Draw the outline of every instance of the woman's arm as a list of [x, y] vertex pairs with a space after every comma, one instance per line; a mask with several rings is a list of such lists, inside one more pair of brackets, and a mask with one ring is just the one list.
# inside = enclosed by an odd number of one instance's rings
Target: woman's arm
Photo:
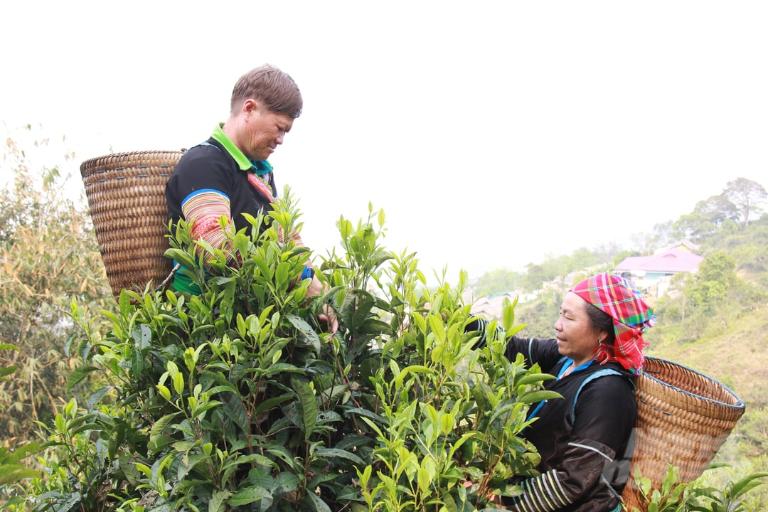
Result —
[[543, 372], [550, 373], [555, 366], [562, 357], [558, 352], [556, 340], [552, 339], [526, 338], [512, 337], [508, 341], [505, 353], [508, 359], [514, 360], [518, 354], [522, 353], [526, 360], [529, 366], [538, 363]]
[[[511, 510], [519, 512], [554, 512], [578, 504], [585, 506], [573, 510], [607, 510], [618, 503], [619, 499], [603, 476], [606, 465], [612, 460], [614, 455], [610, 448], [595, 442], [580, 440], [581, 442], [570, 442], [564, 447], [562, 464], [549, 470], [536, 477], [524, 480], [521, 484], [523, 494], [511, 500], [505, 499], [504, 503]], [[605, 486], [605, 492], [595, 495], [596, 486]]]
[[525, 480], [522, 484], [523, 495], [507, 503], [512, 510], [552, 512], [576, 503], [602, 503], [606, 508], [618, 502], [619, 496], [614, 487], [621, 489], [626, 482], [629, 460], [624, 457], [635, 419], [636, 409], [633, 390], [626, 377], [610, 376], [593, 381], [586, 386], [575, 404], [573, 416], [564, 420], [573, 422], [572, 436], [563, 443], [560, 455], [541, 476]]
[[[542, 371], [549, 372], [557, 363], [562, 357], [558, 352], [556, 340], [552, 339], [524, 338], [513, 336], [507, 342], [507, 346], [505, 352], [506, 357], [511, 360], [515, 359], [518, 353], [523, 354], [529, 366], [538, 363]], [[479, 337], [478, 341], [474, 344], [476, 349], [484, 347], [487, 341], [489, 321], [475, 316], [465, 328], [465, 332], [477, 332]], [[504, 337], [504, 332], [500, 325], [497, 329], [497, 336]]]

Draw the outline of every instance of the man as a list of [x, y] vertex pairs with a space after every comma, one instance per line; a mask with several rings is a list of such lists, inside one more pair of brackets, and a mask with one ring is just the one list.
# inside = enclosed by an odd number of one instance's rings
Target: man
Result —
[[[225, 244], [226, 236], [218, 220], [223, 216], [230, 220], [238, 230], [249, 226], [242, 213], [254, 215], [271, 209], [271, 204], [277, 195], [273, 170], [268, 159], [290, 130], [295, 119], [299, 117], [303, 104], [299, 89], [291, 77], [273, 66], [265, 65], [248, 72], [239, 79], [233, 89], [230, 115], [226, 122], [217, 126], [208, 141], [190, 149], [182, 156], [166, 186], [166, 197], [170, 217], [174, 222], [182, 218], [190, 223], [193, 237], [207, 242], [217, 249]], [[198, 291], [191, 279], [182, 272], [176, 272], [172, 285], [175, 290], [190, 293]], [[306, 268], [302, 277], [313, 277], [308, 294], [315, 297], [323, 288], [310, 267]]]

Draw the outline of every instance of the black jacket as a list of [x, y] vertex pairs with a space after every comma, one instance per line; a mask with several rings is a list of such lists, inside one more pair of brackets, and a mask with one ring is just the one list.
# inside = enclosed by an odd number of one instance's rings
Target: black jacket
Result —
[[[230, 203], [230, 213], [237, 230], [251, 227], [242, 214], [247, 213], [255, 217], [261, 212], [271, 211], [271, 204], [258, 194], [248, 182], [247, 173], [240, 170], [236, 162], [221, 144], [213, 138], [209, 138], [206, 142], [191, 148], [182, 155], [167, 183], [165, 191], [169, 217], [174, 223], [183, 217], [182, 206], [191, 193], [207, 189], [215, 190], [226, 196]], [[272, 172], [268, 176], [270, 187], [274, 196], [278, 197]]]
[[[538, 419], [522, 434], [535, 445], [541, 456], [540, 476], [519, 481], [524, 491], [522, 495], [513, 499], [505, 499], [504, 503], [510, 510], [530, 512], [610, 512], [620, 510], [620, 496], [629, 475], [629, 467], [633, 445], [633, 432], [637, 411], [633, 376], [616, 363], [599, 364], [593, 361], [589, 366], [576, 368], [568, 376], [545, 382], [545, 388], [559, 393], [564, 397], [532, 405], [529, 415]], [[529, 365], [538, 363], [542, 370], [557, 377], [573, 362], [559, 354], [556, 339], [526, 339], [512, 337], [506, 349], [506, 355], [511, 361], [521, 352]], [[487, 321], [476, 319], [467, 326], [467, 331], [478, 331], [481, 335], [478, 347], [485, 344]]]
[[[635, 422], [637, 408], [634, 391], [633, 376], [616, 363], [599, 364], [593, 361], [589, 366], [577, 369], [567, 376], [546, 382], [545, 387], [562, 395], [562, 399], [549, 400], [540, 407], [533, 405], [531, 411], [538, 419], [523, 433], [537, 448], [542, 458], [539, 468], [542, 475], [522, 482], [524, 494], [506, 503], [512, 510], [527, 511], [599, 512], [617, 510], [620, 502], [619, 497], [628, 477], [632, 444], [630, 440]], [[573, 362], [559, 354], [556, 340], [523, 339], [514, 337], [508, 343], [506, 354], [512, 360], [521, 352], [530, 364], [538, 363], [543, 371], [557, 376]]]

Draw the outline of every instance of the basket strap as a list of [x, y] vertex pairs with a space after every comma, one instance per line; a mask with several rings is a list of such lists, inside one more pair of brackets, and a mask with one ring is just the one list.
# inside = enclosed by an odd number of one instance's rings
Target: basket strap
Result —
[[569, 421], [572, 426], [575, 420], [575, 410], [579, 396], [585, 386], [596, 379], [611, 375], [622, 376], [621, 372], [608, 368], [604, 368], [591, 374], [584, 379], [577, 390], [572, 403], [569, 415]]

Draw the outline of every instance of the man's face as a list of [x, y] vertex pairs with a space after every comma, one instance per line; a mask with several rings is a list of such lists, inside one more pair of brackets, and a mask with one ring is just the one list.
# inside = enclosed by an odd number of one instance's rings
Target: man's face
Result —
[[238, 147], [252, 160], [267, 160], [278, 145], [282, 144], [284, 137], [290, 130], [294, 120], [288, 115], [273, 112], [268, 109], [260, 102], [249, 99], [243, 103], [241, 131]]

